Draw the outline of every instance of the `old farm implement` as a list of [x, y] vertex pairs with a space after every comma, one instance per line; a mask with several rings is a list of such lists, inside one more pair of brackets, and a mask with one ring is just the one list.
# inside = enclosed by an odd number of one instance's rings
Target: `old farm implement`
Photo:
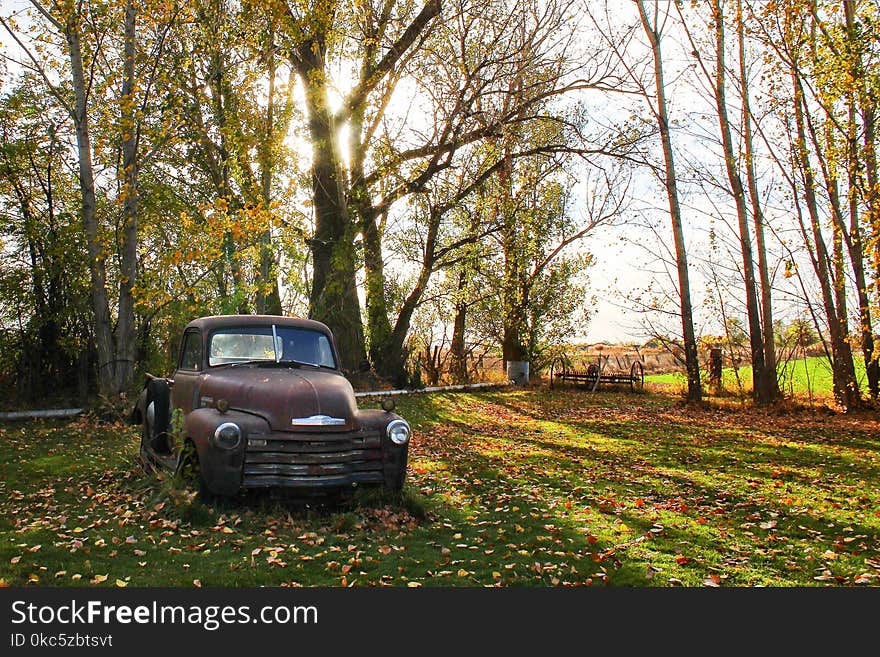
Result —
[[[631, 392], [641, 392], [644, 388], [644, 367], [641, 356], [637, 354], [635, 358], [629, 355], [619, 356], [608, 354], [599, 354], [592, 358], [588, 357], [576, 363], [566, 355], [556, 359], [551, 365], [550, 382], [551, 387], [561, 384], [572, 384], [587, 388], [594, 392], [602, 386], [628, 386]], [[610, 363], [613, 356], [614, 364]]]

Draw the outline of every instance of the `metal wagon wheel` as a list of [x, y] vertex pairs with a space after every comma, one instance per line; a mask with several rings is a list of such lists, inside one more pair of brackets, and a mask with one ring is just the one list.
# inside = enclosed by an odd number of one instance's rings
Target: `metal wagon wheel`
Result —
[[632, 392], [642, 392], [644, 388], [644, 369], [641, 362], [637, 361], [632, 364], [630, 372], [630, 387]]
[[567, 357], [563, 355], [556, 358], [551, 362], [550, 373], [550, 388], [554, 389], [554, 380], [557, 378], [561, 378], [562, 382], [564, 383], [566, 379], [566, 374], [570, 368], [570, 363]]

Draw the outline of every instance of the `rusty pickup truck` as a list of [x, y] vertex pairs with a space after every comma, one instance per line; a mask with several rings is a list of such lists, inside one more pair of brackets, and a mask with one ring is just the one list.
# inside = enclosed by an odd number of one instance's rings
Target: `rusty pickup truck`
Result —
[[409, 423], [392, 412], [393, 404], [386, 399], [381, 410], [358, 410], [352, 386], [341, 371], [334, 337], [326, 325], [310, 320], [275, 316], [238, 315], [199, 318], [189, 323], [183, 333], [177, 366], [171, 378], [149, 377], [132, 413], [132, 421], [142, 425], [140, 455], [146, 466], [190, 473], [203, 493], [232, 496], [244, 489], [279, 488], [309, 492], [345, 489], [361, 484], [373, 484], [397, 491], [403, 487], [412, 432]]

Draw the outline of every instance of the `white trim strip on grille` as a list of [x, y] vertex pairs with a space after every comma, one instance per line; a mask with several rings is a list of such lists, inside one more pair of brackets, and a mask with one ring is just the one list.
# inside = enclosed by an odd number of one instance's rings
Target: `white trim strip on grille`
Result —
[[292, 418], [291, 424], [295, 426], [337, 426], [346, 424], [346, 420], [343, 418], [336, 418], [325, 415], [314, 415], [309, 417], [297, 418]]

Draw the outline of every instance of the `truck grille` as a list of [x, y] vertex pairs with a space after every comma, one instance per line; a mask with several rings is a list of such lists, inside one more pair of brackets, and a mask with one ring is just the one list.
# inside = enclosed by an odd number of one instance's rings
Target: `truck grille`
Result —
[[324, 487], [345, 486], [357, 482], [383, 482], [382, 438], [379, 431], [358, 431], [342, 433], [283, 433], [251, 434], [248, 439], [243, 468], [243, 486], [252, 488], [276, 486], [293, 487]]

